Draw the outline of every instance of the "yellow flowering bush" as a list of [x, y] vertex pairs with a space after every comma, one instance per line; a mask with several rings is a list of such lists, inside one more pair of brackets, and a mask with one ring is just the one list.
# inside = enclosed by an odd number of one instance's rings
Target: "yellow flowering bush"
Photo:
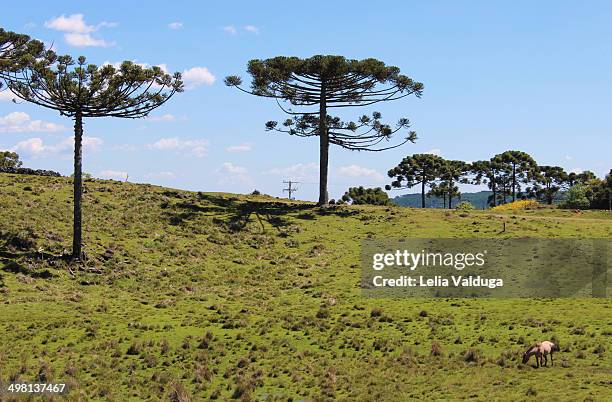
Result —
[[494, 211], [515, 210], [520, 210], [534, 208], [540, 204], [534, 200], [521, 200], [501, 205], [492, 208], [490, 209]]

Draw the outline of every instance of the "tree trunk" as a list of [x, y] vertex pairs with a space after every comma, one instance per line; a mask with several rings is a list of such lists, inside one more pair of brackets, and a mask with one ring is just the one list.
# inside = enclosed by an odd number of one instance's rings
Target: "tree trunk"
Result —
[[513, 164], [512, 167], [512, 201], [514, 202], [516, 199], [516, 164]]
[[492, 186], [493, 198], [493, 207], [497, 206], [497, 201], [496, 196], [497, 198], [496, 186], [496, 182], [494, 177], [492, 177], [491, 182]]
[[325, 83], [323, 83], [321, 87], [320, 103], [319, 124], [320, 150], [320, 165], [319, 198], [318, 205], [322, 206], [327, 205], [329, 200], [327, 188], [328, 174], [329, 144], [329, 137], [326, 122], [327, 111], [326, 110], [326, 94]]
[[74, 166], [73, 189], [74, 208], [73, 225], [73, 243], [72, 258], [75, 260], [82, 260], [82, 173], [82, 137], [83, 133], [82, 118], [82, 114], [78, 111], [75, 117], [74, 132], [74, 139], [75, 143], [74, 150]]
[[422, 208], [425, 208], [425, 179], [423, 176], [422, 181], [422, 191], [421, 195], [422, 201]]
[[448, 186], [449, 190], [448, 188], [449, 195], [448, 200], [448, 209], [452, 209], [452, 185], [453, 187], [452, 181], [449, 181]]
[[446, 194], [444, 191], [443, 196], [443, 210], [446, 206]]

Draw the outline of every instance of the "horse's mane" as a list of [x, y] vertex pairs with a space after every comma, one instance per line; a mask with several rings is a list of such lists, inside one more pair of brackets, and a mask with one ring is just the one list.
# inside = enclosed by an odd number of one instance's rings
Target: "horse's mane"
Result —
[[538, 342], [534, 344], [530, 345], [526, 351], [526, 353], [533, 351], [534, 349], [539, 347], [542, 344]]

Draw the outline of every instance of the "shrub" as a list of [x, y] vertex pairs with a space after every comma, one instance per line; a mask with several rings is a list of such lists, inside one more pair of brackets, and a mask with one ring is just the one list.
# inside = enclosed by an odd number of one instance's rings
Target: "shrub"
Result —
[[380, 187], [376, 188], [365, 188], [362, 186], [356, 187], [349, 188], [347, 192], [342, 196], [342, 201], [356, 205], [389, 205], [390, 201], [387, 193], [383, 191]]
[[587, 196], [588, 187], [582, 184], [577, 184], [572, 187], [567, 191], [564, 202], [559, 205], [563, 208], [572, 209], [586, 209], [590, 207], [590, 202]]
[[509, 203], [508, 203], [491, 208], [492, 211], [518, 210], [521, 210], [533, 208], [540, 206], [538, 202], [533, 200], [521, 200]]
[[461, 201], [456, 207], [457, 210], [474, 210], [475, 208], [473, 204], [468, 201]]

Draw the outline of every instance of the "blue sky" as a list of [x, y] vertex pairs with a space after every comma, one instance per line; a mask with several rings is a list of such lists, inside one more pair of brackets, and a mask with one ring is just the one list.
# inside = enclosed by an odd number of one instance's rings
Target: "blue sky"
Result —
[[[129, 173], [129, 180], [202, 191], [250, 192], [254, 189], [280, 197], [284, 179], [301, 181], [297, 198], [316, 200], [317, 187], [318, 139], [303, 139], [265, 132], [265, 121], [286, 118], [273, 102], [244, 94], [223, 85], [224, 76], [236, 73], [246, 79], [246, 63], [251, 59], [281, 55], [306, 57], [316, 54], [339, 54], [351, 58], [374, 57], [400, 68], [403, 73], [425, 84], [424, 96], [348, 111], [347, 118], [378, 110], [391, 122], [407, 116], [419, 137], [417, 142], [387, 152], [371, 153], [332, 149], [330, 156], [330, 196], [337, 199], [350, 185], [385, 186], [386, 172], [408, 154], [431, 151], [450, 159], [481, 160], [510, 149], [527, 151], [541, 164], [561, 165], [568, 170], [591, 170], [601, 177], [612, 167], [612, 5], [608, 2], [549, 1], [481, 2], [474, 1], [386, 2], [382, 5], [358, 5], [353, 1], [311, 1], [305, 7], [282, 5], [277, 2], [146, 2], [90, 2], [54, 1], [4, 10], [1, 26], [53, 44], [59, 54], [84, 55], [94, 63], [127, 61], [166, 66], [171, 71], [186, 72], [187, 90], [150, 115], [150, 119], [130, 120], [104, 118], [85, 120], [85, 170], [97, 177], [120, 178]], [[71, 173], [71, 121], [54, 112], [26, 104], [12, 104], [2, 92], [0, 102], [0, 149], [17, 149], [27, 166]]]

